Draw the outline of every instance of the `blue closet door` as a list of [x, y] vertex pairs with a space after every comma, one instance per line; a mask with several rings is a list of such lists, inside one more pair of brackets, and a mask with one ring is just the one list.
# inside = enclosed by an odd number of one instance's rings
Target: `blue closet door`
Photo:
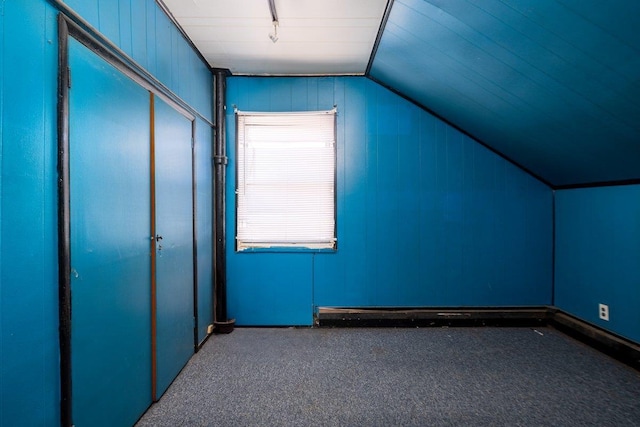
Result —
[[192, 122], [160, 99], [155, 98], [155, 202], [156, 233], [161, 239], [156, 240], [156, 282], [157, 368], [156, 397], [160, 398], [194, 352], [194, 292], [193, 235], [192, 154], [191, 146], [192, 136]]
[[131, 426], [151, 403], [151, 363], [150, 168], [150, 97], [149, 93], [77, 41], [70, 39], [69, 52], [72, 85], [69, 96], [70, 140], [69, 144], [70, 184], [72, 331], [71, 337], [72, 355], [73, 418], [75, 426]]

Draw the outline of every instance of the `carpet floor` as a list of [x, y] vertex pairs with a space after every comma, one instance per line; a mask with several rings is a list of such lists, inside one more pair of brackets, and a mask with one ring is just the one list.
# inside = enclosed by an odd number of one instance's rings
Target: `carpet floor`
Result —
[[154, 404], [138, 422], [137, 426], [486, 426], [640, 426], [640, 373], [552, 328], [478, 328], [237, 328], [232, 334], [213, 336], [191, 360], [158, 403]]

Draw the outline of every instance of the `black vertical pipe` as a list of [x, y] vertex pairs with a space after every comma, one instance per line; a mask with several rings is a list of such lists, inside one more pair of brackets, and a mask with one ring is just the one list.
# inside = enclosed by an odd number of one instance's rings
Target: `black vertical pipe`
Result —
[[235, 320], [228, 320], [227, 309], [226, 256], [226, 223], [225, 219], [226, 203], [225, 193], [226, 181], [226, 167], [228, 160], [226, 153], [226, 129], [225, 125], [226, 113], [226, 78], [229, 70], [214, 69], [215, 87], [215, 119], [216, 129], [214, 147], [214, 220], [215, 256], [214, 315], [214, 325], [217, 333], [228, 333], [232, 331]]
[[58, 151], [57, 160], [58, 184], [58, 267], [59, 305], [59, 337], [60, 359], [60, 392], [61, 426], [66, 427], [72, 425], [72, 387], [71, 364], [71, 278], [70, 245], [70, 198], [69, 175], [69, 100], [70, 72], [68, 62], [68, 38], [69, 34], [67, 22], [63, 14], [58, 14], [58, 79], [57, 124]]

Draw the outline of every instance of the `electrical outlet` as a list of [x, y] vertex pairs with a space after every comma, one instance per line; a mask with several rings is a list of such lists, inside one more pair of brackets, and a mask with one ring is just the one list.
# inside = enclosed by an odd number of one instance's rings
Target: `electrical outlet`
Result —
[[207, 330], [207, 334], [211, 334], [213, 332], [214, 326], [215, 325], [209, 324]]
[[608, 305], [603, 304], [599, 304], [599, 318], [606, 321], [609, 321], [609, 309]]

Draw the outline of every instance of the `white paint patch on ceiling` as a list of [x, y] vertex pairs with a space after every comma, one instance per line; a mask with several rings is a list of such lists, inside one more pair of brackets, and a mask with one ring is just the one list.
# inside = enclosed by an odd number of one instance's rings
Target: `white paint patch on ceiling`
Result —
[[212, 67], [229, 69], [235, 75], [333, 75], [364, 74], [366, 69], [388, 0], [274, 0], [280, 25], [277, 29], [278, 40], [274, 43], [268, 36], [274, 33], [268, 0], [162, 0], [177, 21]]

